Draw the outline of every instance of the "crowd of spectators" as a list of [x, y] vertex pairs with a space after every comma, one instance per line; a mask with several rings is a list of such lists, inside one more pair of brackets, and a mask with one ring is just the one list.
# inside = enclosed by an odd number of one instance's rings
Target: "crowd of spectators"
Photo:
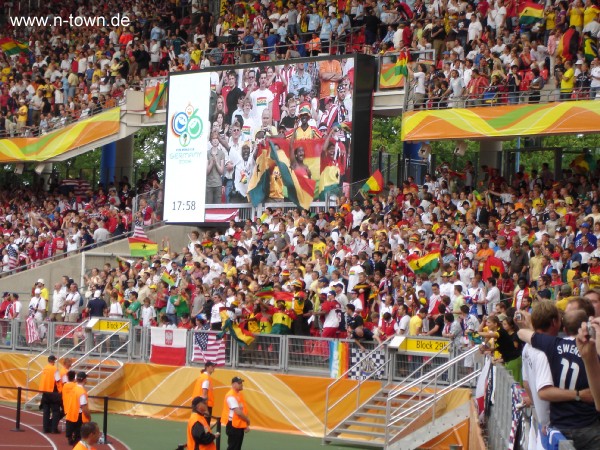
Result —
[[[468, 163], [462, 179], [444, 165], [435, 176], [427, 174], [420, 188], [411, 177], [399, 187], [390, 183], [382, 194], [357, 202], [341, 197], [337, 206], [311, 215], [306, 209], [283, 213], [282, 209], [267, 208], [261, 217], [241, 223], [231, 222], [225, 230], [201, 233], [192, 231], [188, 248], [162, 250], [153, 258], [93, 269], [82, 287], [88, 298], [98, 292], [108, 303], [117, 302], [127, 311], [133, 294], [141, 307], [147, 300], [158, 323], [162, 311], [172, 325], [178, 325], [184, 314], [207, 321], [216, 330], [222, 325], [219, 308], [231, 308], [236, 318], [247, 326], [254, 320], [272, 321], [276, 304], [290, 317], [290, 333], [310, 335], [323, 333], [329, 337], [346, 337], [349, 330], [354, 337], [383, 338], [397, 333], [438, 335], [451, 330], [443, 321], [444, 315], [461, 325], [461, 337], [470, 319], [469, 330], [476, 332], [484, 316], [513, 315], [515, 310], [528, 310], [540, 300], [560, 301], [600, 286], [600, 251], [595, 244], [600, 234], [598, 173], [579, 174], [567, 171], [565, 180], [555, 181], [546, 164], [540, 172], [520, 173], [508, 181], [491, 168], [477, 179], [472, 164]], [[413, 273], [408, 262], [415, 257], [440, 251], [439, 265], [431, 274]], [[503, 269], [483, 280], [486, 259], [493, 256], [503, 263]], [[410, 318], [421, 317], [422, 324], [414, 320], [412, 333], [408, 326]], [[63, 278], [59, 291], [66, 289], [69, 277]], [[48, 314], [55, 314], [49, 301]], [[481, 192], [472, 190], [479, 185]]]
[[[147, 5], [140, 1], [108, 2], [102, 5], [81, 5], [77, 2], [43, 5], [31, 13], [19, 9], [20, 2], [10, 9], [11, 16], [47, 16], [49, 26], [13, 27], [7, 23], [6, 35], [28, 43], [30, 52], [10, 56], [0, 53], [0, 135], [11, 136], [41, 133], [118, 104], [127, 88], [140, 88], [144, 77], [220, 65], [292, 58], [327, 53], [362, 52], [372, 54], [412, 50], [420, 63], [414, 68], [415, 92], [421, 96], [416, 108], [429, 104], [440, 107], [463, 105], [465, 100], [481, 104], [493, 104], [498, 101], [519, 102], [524, 92], [530, 102], [539, 102], [539, 94], [547, 83], [554, 84], [561, 98], [595, 98], [600, 84], [600, 67], [597, 55], [600, 9], [590, 0], [545, 2], [544, 19], [534, 24], [520, 25], [515, 0], [481, 1], [473, 3], [449, 0], [395, 2], [347, 1], [226, 2], [220, 13], [211, 13], [206, 2], [197, 0], [185, 5], [163, 2]], [[66, 19], [61, 26], [54, 26], [54, 16], [67, 19], [69, 15], [105, 18], [108, 23], [71, 29]], [[108, 20], [119, 12], [131, 20], [130, 25], [113, 27]], [[561, 46], [562, 36], [568, 32], [570, 39]]]
[[[498, 364], [504, 364], [519, 383], [524, 376], [531, 393], [553, 385], [561, 390], [540, 394], [548, 414], [540, 416], [576, 441], [581, 438], [564, 417], [551, 413], [559, 397], [574, 411], [589, 412], [593, 399], [583, 370], [570, 375], [573, 381], [560, 380], [560, 362], [541, 334], [555, 335], [562, 329], [573, 338], [588, 317], [600, 317], [600, 208], [600, 171], [577, 172], [566, 168], [562, 180], [555, 180], [547, 165], [530, 174], [520, 171], [508, 181], [495, 170], [483, 168], [478, 174], [469, 162], [462, 173], [453, 172], [444, 164], [433, 174], [426, 174], [420, 186], [410, 177], [399, 186], [389, 182], [382, 193], [356, 202], [340, 196], [338, 205], [316, 212], [267, 208], [261, 217], [238, 223], [233, 221], [218, 231], [191, 231], [189, 245], [181, 249], [169, 248], [168, 239], [154, 258], [122, 261], [89, 270], [81, 287], [67, 275], [47, 286], [39, 279], [32, 288], [31, 301], [6, 292], [1, 309], [5, 318], [21, 318], [29, 312], [43, 328], [45, 320], [75, 322], [91, 315], [131, 319], [135, 325], [221, 330], [225, 319], [231, 319], [248, 332], [354, 339], [360, 347], [370, 341], [382, 341], [394, 335], [447, 337], [458, 352], [477, 345]], [[531, 381], [540, 371], [527, 372], [532, 351], [523, 342], [545, 351], [551, 368], [550, 383], [541, 387]], [[414, 273], [410, 267], [415, 258], [440, 253], [431, 273]], [[484, 278], [489, 258], [501, 265]], [[465, 367], [470, 371], [476, 360], [467, 357]], [[532, 325], [537, 330], [533, 338], [527, 331]], [[556, 322], [562, 309], [564, 323]]]
[[0, 250], [2, 254], [0, 276], [19, 270], [35, 267], [51, 258], [74, 253], [84, 248], [88, 249], [129, 232], [135, 224], [147, 226], [161, 220], [162, 202], [162, 188], [156, 172], [152, 171], [142, 175], [134, 187], [125, 176], [119, 183], [112, 183], [105, 187], [91, 188], [88, 183], [78, 180], [59, 180], [53, 177], [48, 187], [40, 185], [0, 191]]

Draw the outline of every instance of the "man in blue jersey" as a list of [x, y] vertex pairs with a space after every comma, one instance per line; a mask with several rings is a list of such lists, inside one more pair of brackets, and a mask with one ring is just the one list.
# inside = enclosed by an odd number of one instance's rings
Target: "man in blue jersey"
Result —
[[563, 319], [563, 328], [567, 336], [566, 338], [537, 333], [530, 329], [522, 328], [518, 333], [520, 339], [546, 354], [555, 387], [566, 390], [564, 395], [573, 395], [570, 399], [565, 398], [561, 403], [553, 401], [550, 406], [550, 424], [573, 442], [576, 450], [592, 450], [600, 448], [600, 415], [593, 404], [582, 402], [581, 391], [590, 388], [584, 364], [576, 344], [575, 338], [582, 323], [588, 321], [588, 312], [572, 306], [566, 310]]

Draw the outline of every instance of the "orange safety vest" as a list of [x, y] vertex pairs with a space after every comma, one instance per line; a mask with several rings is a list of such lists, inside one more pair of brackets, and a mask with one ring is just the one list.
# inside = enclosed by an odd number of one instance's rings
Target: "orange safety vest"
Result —
[[187, 429], [187, 450], [196, 450], [196, 448], [200, 450], [216, 450], [216, 446], [215, 441], [209, 444], [205, 445], [199, 444], [197, 448], [196, 444], [192, 435], [192, 429], [196, 422], [200, 422], [201, 425], [206, 428], [210, 428], [204, 416], [201, 415], [195, 412], [193, 412], [188, 420]]
[[193, 398], [199, 396], [203, 397], [203, 387], [204, 381], [208, 381], [209, 384], [207, 398], [207, 407], [214, 407], [214, 396], [212, 380], [210, 376], [207, 372], [200, 373], [200, 375], [195, 384], [193, 392]]
[[91, 446], [89, 447], [85, 446], [81, 441], [79, 442], [78, 442], [72, 450], [96, 450], [96, 447]]
[[58, 392], [62, 393], [64, 384], [63, 380], [66, 376], [68, 371], [65, 367], [61, 367], [59, 370], [59, 376], [60, 378], [58, 382], [57, 381], [57, 386]]
[[51, 392], [49, 393], [55, 392], [57, 388], [56, 385], [56, 376], [57, 370], [56, 366], [52, 364], [48, 364], [42, 371], [39, 387], [40, 390], [44, 392]]
[[[230, 408], [228, 404], [228, 400], [231, 396], [236, 399], [239, 406], [242, 408], [243, 414], [247, 416], [247, 406], [242, 392], [237, 392], [233, 389], [231, 389], [226, 395], [224, 399], [222, 415], [221, 416], [221, 424], [225, 425], [229, 422]], [[235, 428], [246, 428], [248, 425], [245, 420], [241, 419], [233, 410], [232, 425]]]
[[[72, 422], [77, 422], [78, 420], [81, 407], [80, 403], [80, 399], [81, 395], [85, 395], [87, 401], [87, 392], [84, 387], [76, 383], [70, 394], [70, 399], [68, 402], [68, 409], [65, 409], [66, 416], [66, 420]], [[82, 414], [82, 422], [85, 423], [90, 421], [86, 416]]]
[[[63, 409], [66, 413], [70, 408], [74, 398], [72, 394], [74, 389], [76, 385], [76, 381], [69, 381], [63, 385], [62, 393], [62, 397]], [[69, 420], [68, 418], [65, 420]]]

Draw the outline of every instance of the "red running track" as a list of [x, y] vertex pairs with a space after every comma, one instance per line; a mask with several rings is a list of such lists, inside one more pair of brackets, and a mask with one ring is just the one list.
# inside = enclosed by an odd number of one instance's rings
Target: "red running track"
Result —
[[[22, 432], [10, 431], [15, 428], [16, 408], [0, 405], [0, 437], [0, 450], [17, 450], [21, 449], [44, 450], [70, 450], [72, 447], [68, 445], [66, 438], [64, 434], [44, 434], [42, 428], [42, 416], [40, 412], [25, 411], [21, 410], [21, 421], [20, 428]], [[119, 441], [114, 437], [109, 437], [110, 444], [99, 444], [95, 446], [99, 450], [131, 450], [126, 445]], [[64, 431], [64, 419], [60, 425], [61, 431]], [[99, 425], [102, 430], [102, 424]]]

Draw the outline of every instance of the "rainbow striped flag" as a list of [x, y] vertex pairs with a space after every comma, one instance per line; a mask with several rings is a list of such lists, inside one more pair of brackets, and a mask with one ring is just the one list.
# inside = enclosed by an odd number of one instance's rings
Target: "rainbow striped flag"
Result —
[[409, 260], [408, 264], [412, 271], [416, 274], [424, 273], [425, 274], [429, 274], [439, 267], [440, 251], [433, 251], [421, 257], [414, 257]]
[[380, 82], [383, 86], [381, 87], [393, 86], [397, 84], [402, 77], [408, 77], [408, 52], [400, 52], [397, 58], [396, 62], [393, 66], [388, 68], [381, 73], [380, 78]]
[[384, 181], [383, 176], [380, 171], [381, 170], [376, 170], [372, 175], [365, 183], [360, 190], [364, 193], [376, 194], [382, 191], [384, 186]]
[[202, 247], [209, 248], [211, 248], [213, 245], [212, 241], [207, 239], [201, 242]]
[[349, 358], [348, 343], [337, 340], [333, 340], [329, 342], [329, 361], [330, 377], [334, 379], [338, 378], [347, 372], [349, 368]]
[[530, 25], [542, 20], [544, 15], [544, 6], [527, 0], [519, 5], [519, 25]]
[[164, 271], [161, 276], [161, 281], [163, 281], [169, 285], [170, 286], [174, 286], [175, 284], [175, 280], [168, 272]]
[[0, 41], [0, 48], [7, 56], [17, 55], [20, 53], [29, 53], [29, 44], [21, 42], [11, 38], [2, 38]]
[[154, 88], [150, 90], [145, 92], [145, 96], [144, 101], [146, 108], [146, 115], [151, 116], [155, 114], [162, 102], [163, 103], [163, 99], [167, 91], [168, 81], [164, 81], [162, 82], [158, 82]]

